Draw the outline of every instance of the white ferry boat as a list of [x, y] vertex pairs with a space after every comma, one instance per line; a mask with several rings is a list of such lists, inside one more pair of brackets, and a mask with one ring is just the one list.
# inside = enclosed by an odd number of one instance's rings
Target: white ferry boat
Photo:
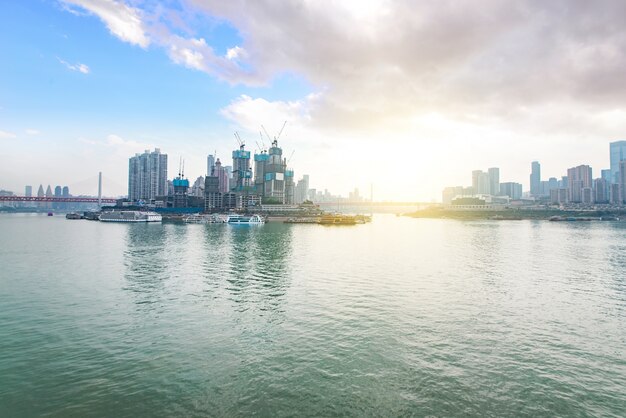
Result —
[[225, 221], [217, 215], [205, 214], [193, 214], [183, 218], [183, 222], [187, 223], [198, 224], [223, 223]]
[[162, 216], [155, 212], [131, 211], [108, 211], [100, 213], [99, 220], [103, 222], [162, 222]]
[[227, 217], [226, 222], [229, 224], [256, 225], [265, 223], [265, 220], [259, 215], [246, 215], [232, 214]]

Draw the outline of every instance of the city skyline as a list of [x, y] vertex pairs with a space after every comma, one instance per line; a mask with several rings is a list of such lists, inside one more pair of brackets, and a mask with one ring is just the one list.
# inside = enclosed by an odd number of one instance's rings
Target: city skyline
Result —
[[[586, 164], [598, 171], [610, 167], [606, 144], [626, 138], [626, 114], [621, 72], [625, 62], [624, 29], [619, 20], [626, 12], [624, 3], [607, 1], [592, 5], [568, 2], [499, 4], [487, 1], [481, 9], [462, 4], [414, 5], [408, 2], [344, 2], [334, 5], [289, 3], [281, 7], [264, 1], [249, 5], [243, 14], [244, 2], [221, 3], [208, 1], [166, 3], [74, 0], [10, 2], [1, 6], [0, 30], [7, 41], [0, 48], [5, 64], [0, 71], [0, 189], [17, 191], [42, 183], [67, 184], [77, 194], [93, 194], [95, 186], [78, 184], [102, 171], [107, 179], [105, 194], [114, 196], [126, 194], [128, 157], [158, 147], [170, 155], [170, 174], [180, 156], [185, 159], [188, 179], [206, 174], [207, 156], [216, 152], [224, 164], [236, 144], [233, 134], [237, 130], [253, 152], [263, 123], [272, 136], [288, 121], [281, 142], [287, 156], [295, 149], [296, 175], [310, 174], [311, 188], [328, 189], [345, 196], [356, 186], [365, 191], [373, 183], [377, 200], [439, 200], [443, 186], [464, 183], [468, 172], [479, 167], [500, 167], [500, 181], [520, 182], [529, 190], [528, 162], [541, 161], [543, 178], [559, 177], [570, 167]], [[310, 31], [315, 20], [315, 37]]]

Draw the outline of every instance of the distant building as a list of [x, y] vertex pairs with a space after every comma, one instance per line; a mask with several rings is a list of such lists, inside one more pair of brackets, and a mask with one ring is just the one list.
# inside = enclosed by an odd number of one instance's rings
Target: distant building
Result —
[[531, 196], [538, 197], [541, 195], [541, 189], [540, 191], [541, 183], [541, 169], [539, 161], [534, 161], [531, 163], [530, 186], [530, 192]]
[[308, 199], [309, 183], [309, 175], [305, 174], [297, 183], [295, 193], [294, 203], [298, 204], [303, 202]]
[[472, 173], [472, 186], [475, 195], [487, 195], [491, 194], [491, 186], [490, 177], [488, 173], [481, 170], [473, 170]]
[[569, 196], [572, 203], [589, 203], [583, 200], [587, 196], [583, 194], [583, 189], [592, 189], [592, 168], [587, 165], [581, 165], [579, 166], [568, 169]]
[[495, 167], [488, 169], [488, 175], [490, 187], [490, 194], [494, 196], [495, 196], [499, 195], [500, 191], [500, 183], [499, 168]]
[[263, 193], [264, 199], [264, 203], [285, 203], [285, 178], [286, 162], [282, 156], [282, 149], [278, 145], [277, 140], [274, 140], [271, 147], [268, 151], [269, 157], [265, 164], [265, 177]]
[[609, 181], [604, 178], [598, 178], [594, 180], [594, 202], [604, 204], [609, 203], [610, 185]]
[[558, 188], [556, 189], [552, 189], [550, 192], [550, 199], [551, 203], [556, 204], [561, 204], [561, 205], [569, 203], [569, 190], [566, 188]]
[[233, 184], [230, 189], [241, 192], [250, 185], [252, 176], [250, 166], [250, 152], [245, 150], [245, 145], [242, 143], [239, 149], [232, 152], [233, 164]]
[[256, 190], [258, 194], [263, 195], [264, 193], [264, 186], [265, 180], [266, 166], [270, 157], [266, 151], [262, 151], [258, 154], [254, 154], [254, 165], [255, 163], [254, 172], [254, 185]]
[[219, 157], [215, 164], [215, 168], [213, 174], [213, 176], [217, 177], [219, 184], [218, 191], [223, 194], [229, 192], [230, 188], [230, 180], [227, 172], [221, 164]]
[[32, 186], [28, 185], [26, 186], [25, 187], [25, 196], [28, 197], [32, 197]]
[[618, 193], [619, 193], [617, 201], [620, 203], [618, 204], [626, 203], [626, 160], [622, 160], [619, 164], [618, 181], [619, 188], [618, 189]]
[[614, 183], [619, 183], [620, 167], [619, 162], [626, 160], [626, 140], [621, 140], [619, 141], [612, 142], [609, 144], [610, 148], [610, 160], [611, 182]]
[[157, 147], [153, 153], [147, 150], [142, 154], [137, 154], [129, 159], [129, 177], [128, 192], [129, 200], [133, 202], [140, 201], [150, 202], [155, 200], [157, 196], [164, 196], [168, 195], [167, 165], [167, 154], [162, 154]]
[[207, 156], [207, 170], [206, 175], [208, 176], [212, 176], [215, 165], [215, 156], [210, 154], [210, 155]]
[[219, 179], [217, 176], [205, 176], [205, 212], [213, 212], [220, 211], [223, 206], [222, 195], [224, 195], [220, 192]]
[[499, 194], [503, 196], [507, 196], [513, 200], [520, 200], [522, 197], [522, 184], [514, 182], [506, 182], [504, 183], [500, 183], [500, 190]]
[[178, 208], [184, 208], [189, 206], [188, 194], [189, 186], [189, 181], [181, 175], [176, 178], [172, 181], [174, 190], [173, 201], [173, 207]]
[[624, 199], [622, 192], [622, 185], [613, 183], [614, 184], [610, 184], [610, 195], [609, 200], [611, 204], [616, 205], [620, 205], [623, 203]]

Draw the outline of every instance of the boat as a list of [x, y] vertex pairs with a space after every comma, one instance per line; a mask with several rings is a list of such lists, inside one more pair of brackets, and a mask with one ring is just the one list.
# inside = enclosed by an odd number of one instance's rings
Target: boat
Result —
[[259, 215], [249, 215], [229, 214], [226, 220], [226, 223], [231, 224], [256, 225], [265, 223], [265, 220]]
[[48, 216], [50, 217], [53, 216], [53, 212], [48, 212], [47, 215]]
[[74, 212], [70, 213], [67, 213], [66, 215], [66, 219], [73, 220], [83, 219], [83, 217], [81, 214]]
[[326, 225], [354, 225], [357, 223], [357, 219], [353, 216], [338, 214], [328, 214], [330, 215], [325, 215], [320, 218], [319, 224]]
[[284, 223], [288, 223], [290, 224], [294, 223], [305, 224], [315, 224], [319, 223], [320, 219], [319, 217], [290, 217], [285, 220]]
[[133, 222], [162, 222], [162, 216], [156, 212], [130, 211], [108, 211], [100, 213], [99, 220], [103, 222], [126, 222], [124, 223]]
[[217, 215], [213, 214], [201, 214], [197, 213], [199, 214], [194, 214], [187, 216], [183, 218], [183, 222], [187, 223], [196, 224], [222, 223], [225, 221]]

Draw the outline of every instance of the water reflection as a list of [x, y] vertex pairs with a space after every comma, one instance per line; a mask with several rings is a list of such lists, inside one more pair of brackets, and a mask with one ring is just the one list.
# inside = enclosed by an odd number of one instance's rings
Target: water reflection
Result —
[[290, 282], [290, 260], [292, 240], [292, 232], [290, 226], [279, 224], [269, 224], [262, 226], [229, 226], [227, 230], [230, 252], [228, 257], [230, 268], [227, 273], [228, 290], [231, 294], [231, 299], [238, 304], [237, 310], [258, 309], [262, 311], [280, 309], [282, 301]]
[[162, 225], [152, 224], [122, 224], [110, 226], [115, 227], [126, 228], [126, 233], [124, 257], [124, 265], [126, 270], [125, 277], [127, 285], [124, 289], [132, 293], [136, 299], [136, 304], [150, 304], [156, 302], [163, 291], [164, 284], [168, 277], [168, 263], [166, 251], [167, 246], [167, 231]]

